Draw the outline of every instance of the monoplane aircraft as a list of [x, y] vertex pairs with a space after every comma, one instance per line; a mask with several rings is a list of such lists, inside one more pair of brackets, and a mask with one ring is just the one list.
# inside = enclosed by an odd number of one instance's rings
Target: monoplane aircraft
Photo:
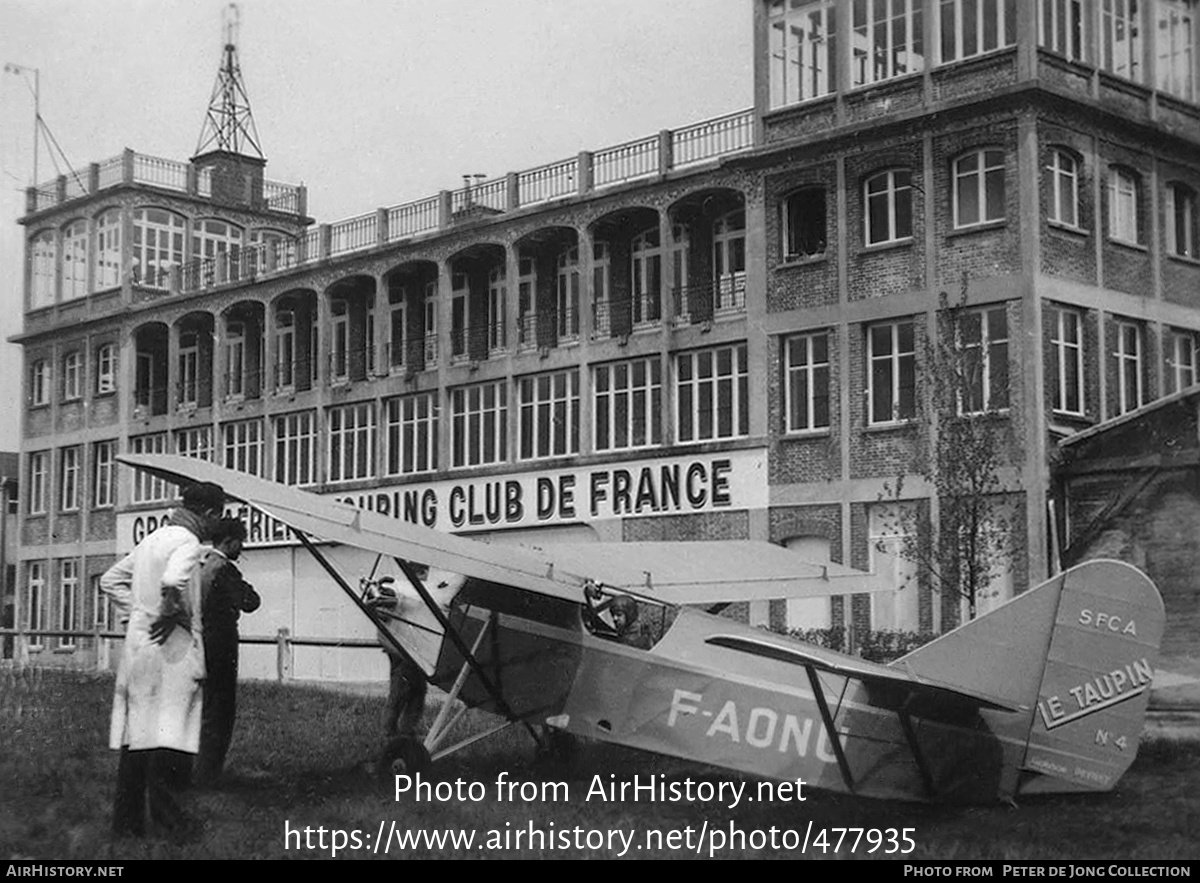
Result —
[[[1151, 581], [1132, 566], [1113, 561], [1091, 561], [1062, 573], [888, 665], [875, 664], [693, 609], [722, 602], [856, 593], [894, 588], [873, 576], [836, 565], [808, 565], [780, 547], [760, 542], [700, 542], [555, 545], [539, 549], [491, 545], [404, 522], [194, 459], [163, 455], [124, 455], [119, 460], [177, 483], [216, 481], [233, 497], [283, 522], [389, 641], [450, 695], [423, 741], [402, 738], [388, 748], [397, 771], [416, 771], [488, 733], [445, 747], [450, 733], [467, 706], [500, 716], [502, 726], [523, 726], [544, 745], [547, 732], [572, 734], [812, 787], [880, 798], [988, 802], [1028, 794], [1112, 789], [1135, 758], [1164, 622], [1163, 602]], [[386, 618], [368, 595], [371, 588], [405, 579], [424, 603], [419, 615]], [[377, 555], [377, 567], [361, 585], [330, 562], [325, 544], [349, 544]], [[620, 598], [637, 603], [640, 641], [624, 641], [602, 608]], [[436, 597], [417, 575], [416, 561], [462, 576]]]

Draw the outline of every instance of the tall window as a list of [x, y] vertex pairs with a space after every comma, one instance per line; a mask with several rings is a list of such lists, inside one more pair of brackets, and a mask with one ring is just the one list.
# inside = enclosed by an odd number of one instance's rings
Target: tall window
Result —
[[970, 58], [1001, 48], [1012, 45], [1016, 42], [1016, 0], [940, 0], [940, 13], [939, 18], [941, 57], [943, 63]]
[[503, 381], [486, 383], [451, 389], [452, 431], [452, 458], [454, 466], [473, 466], [504, 462], [507, 458], [507, 384]]
[[182, 456], [208, 461], [213, 461], [213, 451], [211, 427], [207, 426], [199, 426], [176, 431], [175, 437], [175, 452]]
[[317, 455], [314, 412], [307, 411], [274, 417], [275, 465], [275, 481], [290, 485], [309, 485], [317, 482], [316, 463]]
[[1050, 186], [1048, 216], [1051, 221], [1073, 227], [1079, 227], [1078, 193], [1079, 189], [1079, 170], [1077, 160], [1065, 151], [1056, 149], [1052, 151], [1047, 169]]
[[518, 382], [519, 400], [519, 450], [521, 459], [543, 458], [577, 453], [579, 449], [579, 373], [577, 369], [519, 378]]
[[29, 398], [31, 406], [49, 405], [51, 380], [50, 361], [43, 359], [39, 359], [32, 362], [30, 366], [30, 377]]
[[386, 444], [385, 469], [387, 475], [404, 475], [431, 471], [437, 469], [438, 427], [437, 393], [425, 393], [388, 400], [385, 405], [385, 438]]
[[87, 284], [88, 262], [88, 245], [87, 222], [81, 219], [68, 224], [63, 230], [62, 253], [62, 277], [63, 299], [67, 300], [85, 296], [88, 292]]
[[[30, 562], [28, 566], [27, 578], [28, 600], [28, 627], [31, 632], [38, 632], [46, 629], [47, 623], [46, 607], [47, 603], [45, 577], [45, 566], [43, 562]], [[29, 638], [29, 649], [40, 649], [43, 645], [43, 635], [33, 634]]]
[[633, 287], [633, 322], [637, 324], [658, 321], [661, 317], [662, 255], [660, 230], [656, 225], [634, 237], [630, 244], [631, 252], [631, 276]]
[[611, 299], [611, 261], [609, 245], [606, 241], [598, 240], [593, 243], [592, 307], [594, 316], [594, 332], [597, 336], [608, 334], [610, 329], [609, 306]]
[[985, 149], [972, 152], [958, 158], [954, 164], [953, 185], [954, 227], [961, 228], [1003, 219], [1005, 215], [1005, 152], [997, 149]]
[[111, 209], [99, 215], [96, 220], [95, 235], [94, 268], [95, 274], [94, 285], [98, 291], [121, 284], [121, 209]]
[[923, 0], [856, 0], [853, 4], [852, 63], [853, 85], [860, 86], [923, 70], [924, 65], [923, 18]]
[[[65, 632], [80, 630], [79, 614], [80, 587], [79, 582], [79, 562], [73, 558], [60, 562], [59, 601], [59, 619], [58, 628]], [[59, 637], [59, 647], [66, 649], [76, 647], [76, 638], [72, 635], [64, 635]]]
[[75, 400], [82, 397], [83, 380], [82, 375], [82, 354], [78, 351], [73, 351], [66, 354], [63, 359], [63, 399], [67, 401]]
[[658, 356], [596, 366], [593, 373], [593, 386], [594, 448], [598, 451], [633, 449], [661, 443], [662, 367]]
[[580, 278], [578, 245], [560, 251], [557, 258], [557, 301], [556, 308], [557, 336], [560, 341], [577, 339], [579, 332]]
[[29, 453], [29, 490], [28, 494], [29, 506], [28, 513], [32, 515], [43, 514], [47, 511], [47, 487], [49, 472], [49, 452], [44, 451]]
[[1195, 0], [1157, 0], [1156, 9], [1155, 47], [1158, 88], [1188, 101], [1193, 101], [1195, 96], [1194, 43]]
[[107, 508], [113, 506], [115, 502], [114, 469], [114, 459], [116, 443], [112, 441], [101, 441], [93, 444], [92, 449], [92, 503], [94, 508]]
[[786, 338], [783, 342], [785, 386], [785, 431], [795, 433], [826, 429], [830, 426], [830, 386], [829, 333], [823, 331]]
[[521, 248], [518, 257], [518, 288], [517, 286], [519, 343], [528, 347], [537, 346], [538, 326], [536, 305], [537, 301], [537, 262], [533, 254]]
[[404, 300], [405, 294], [401, 292], [401, 301], [389, 305], [388, 322], [388, 359], [387, 364], [390, 369], [403, 367], [407, 358], [406, 349], [406, 343], [408, 336], [408, 316]]
[[424, 310], [423, 323], [424, 339], [423, 354], [426, 365], [430, 365], [437, 361], [437, 341], [438, 337], [437, 326], [438, 303], [437, 298], [438, 290], [436, 281], [432, 281], [427, 284], [424, 297]]
[[868, 404], [869, 424], [883, 424], [912, 419], [916, 412], [915, 387], [915, 326], [912, 320], [870, 326], [867, 330], [868, 371]]
[[866, 243], [870, 245], [898, 241], [912, 237], [912, 197], [911, 174], [908, 170], [892, 170], [869, 177], [864, 185], [866, 232]]
[[263, 449], [262, 422], [255, 419], [224, 424], [222, 428], [223, 438], [223, 464], [225, 468], [237, 470], [253, 475], [261, 475]]
[[[134, 481], [132, 499], [134, 503], [171, 501], [172, 497], [169, 487], [164, 480], [142, 470], [134, 470]], [[130, 452], [136, 454], [167, 454], [167, 435], [163, 432], [129, 438]]]
[[246, 392], [246, 328], [241, 322], [232, 322], [227, 325], [225, 352], [226, 394], [228, 398], [242, 398]]
[[1053, 378], [1054, 411], [1081, 416], [1084, 410], [1082, 317], [1077, 312], [1062, 308], [1051, 308], [1050, 313], [1051, 325], [1051, 363]]
[[1100, 44], [1101, 66], [1110, 73], [1123, 78], [1141, 82], [1143, 69], [1140, 0], [1101, 0], [1101, 21]]
[[199, 370], [199, 339], [196, 331], [184, 331], [179, 334], [178, 368], [178, 400], [181, 407], [195, 407], [198, 402]]
[[101, 344], [96, 351], [96, 374], [95, 389], [97, 396], [114, 392], [116, 387], [116, 369], [115, 346], [111, 344]]
[[832, 93], [836, 90], [836, 34], [837, 30], [836, 9], [838, 4], [832, 0], [805, 3], [794, 0], [773, 0], [768, 10], [770, 34], [770, 101], [773, 109]]
[[184, 219], [174, 213], [159, 209], [139, 209], [134, 212], [133, 241], [131, 256], [135, 281], [149, 287], [166, 288], [169, 280], [169, 270], [173, 267], [182, 265], [184, 256]]
[[1167, 185], [1165, 192], [1165, 204], [1167, 247], [1168, 253], [1175, 255], [1194, 258], [1198, 257], [1197, 246], [1197, 203], [1195, 191], [1180, 182]]
[[54, 231], [43, 231], [32, 240], [31, 258], [32, 262], [31, 272], [30, 307], [34, 309], [51, 305], [55, 302], [57, 263], [56, 235]]
[[333, 380], [342, 381], [349, 379], [350, 320], [348, 304], [346, 300], [339, 298], [333, 300], [330, 305], [331, 319], [331, 350], [330, 354], [331, 362], [330, 374]]
[[1041, 15], [1039, 23], [1040, 37], [1040, 45], [1076, 61], [1083, 61], [1084, 5], [1082, 0], [1041, 0]]
[[958, 343], [963, 374], [963, 387], [960, 391], [960, 411], [967, 415], [1001, 410], [1009, 408], [1009, 365], [1007, 311], [1004, 306], [966, 312], [959, 318]]
[[59, 492], [59, 509], [64, 512], [78, 510], [80, 502], [81, 448], [74, 446], [60, 449]]
[[275, 335], [276, 339], [275, 356], [275, 372], [276, 390], [290, 390], [294, 388], [296, 377], [296, 340], [295, 313], [290, 310], [282, 310], [277, 313]]
[[827, 241], [826, 201], [824, 189], [808, 188], [796, 192], [787, 197], [781, 205], [782, 248], [785, 261], [825, 254]]
[[683, 443], [744, 436], [749, 434], [749, 411], [747, 349], [745, 343], [677, 354], [676, 361], [677, 442]]
[[1109, 237], [1115, 241], [1133, 244], [1140, 243], [1140, 235], [1138, 217], [1138, 201], [1139, 190], [1137, 177], [1128, 170], [1113, 167], [1110, 171], [1108, 186], [1109, 203], [1108, 207]]
[[1200, 338], [1196, 332], [1173, 330], [1169, 332], [1167, 356], [1169, 369], [1168, 376], [1169, 392], [1176, 392], [1194, 385], [1200, 378], [1197, 368], [1198, 345]]
[[1142, 337], [1142, 328], [1135, 323], [1116, 321], [1117, 347], [1114, 356], [1116, 361], [1118, 378], [1117, 391], [1117, 403], [1118, 413], [1122, 414], [1140, 407], [1143, 402]]
[[489, 352], [503, 351], [507, 344], [506, 306], [507, 300], [506, 275], [506, 265], [501, 263], [491, 268], [488, 279], [488, 325], [487, 336]]
[[[745, 231], [745, 210], [737, 209], [716, 219], [713, 226], [713, 272], [716, 291], [714, 307], [717, 311], [739, 309], [745, 307], [745, 282], [746, 260]], [[681, 255], [682, 266], [686, 268], [686, 255]], [[683, 274], [677, 268], [676, 277], [677, 283]]]
[[328, 442], [329, 448], [327, 477], [330, 482], [338, 482], [369, 478], [374, 476], [375, 414], [373, 403], [368, 402], [332, 408], [328, 412]]
[[238, 278], [238, 263], [243, 235], [241, 229], [229, 223], [213, 219], [193, 221], [192, 244], [192, 261], [203, 261], [202, 270], [202, 278], [205, 284], [211, 284], [215, 281], [223, 281], [219, 272], [214, 275], [215, 266], [229, 256], [225, 279], [232, 280]]
[[467, 356], [468, 352], [469, 307], [470, 303], [468, 277], [466, 273], [458, 272], [452, 272], [451, 278], [451, 358]]

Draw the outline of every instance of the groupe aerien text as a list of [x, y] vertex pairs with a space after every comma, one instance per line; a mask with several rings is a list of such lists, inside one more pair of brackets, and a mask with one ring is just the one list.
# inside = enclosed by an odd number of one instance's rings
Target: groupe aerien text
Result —
[[[634, 775], [631, 780], [621, 780], [611, 773], [608, 777], [595, 774], [583, 800], [605, 802], [654, 802], [721, 803], [731, 809], [743, 802], [805, 801], [803, 779], [781, 782], [759, 781], [753, 795], [746, 793], [747, 782], [722, 781], [714, 782], [694, 779], [668, 780], [665, 774], [642, 776]], [[419, 802], [481, 802], [490, 798], [498, 802], [568, 802], [570, 798], [568, 782], [512, 781], [507, 772], [501, 772], [490, 786], [482, 782], [462, 780], [431, 782], [421, 776], [395, 775], [395, 801], [411, 798]]]

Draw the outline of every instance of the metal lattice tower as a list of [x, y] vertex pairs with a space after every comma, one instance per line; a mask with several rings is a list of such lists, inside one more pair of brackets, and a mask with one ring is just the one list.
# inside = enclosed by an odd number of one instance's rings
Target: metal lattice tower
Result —
[[223, 58], [197, 146], [196, 155], [215, 150], [244, 155], [253, 155], [264, 159], [238, 60], [236, 42], [241, 15], [236, 4], [230, 3], [223, 12], [223, 35], [224, 41]]

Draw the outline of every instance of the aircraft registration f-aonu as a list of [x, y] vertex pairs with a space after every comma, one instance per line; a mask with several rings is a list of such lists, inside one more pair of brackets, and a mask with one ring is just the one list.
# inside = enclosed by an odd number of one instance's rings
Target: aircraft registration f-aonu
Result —
[[[1135, 758], [1164, 623], [1162, 599], [1146, 575], [1119, 561], [1092, 561], [1069, 570], [886, 666], [779, 636], [692, 608], [734, 601], [852, 594], [893, 588], [874, 576], [838, 566], [807, 564], [782, 548], [761, 542], [700, 542], [555, 545], [542, 549], [490, 545], [371, 513], [307, 492], [193, 459], [163, 455], [123, 455], [119, 460], [178, 483], [217, 481], [231, 496], [283, 522], [386, 638], [450, 695], [424, 740], [402, 739], [388, 747], [396, 771], [415, 770], [496, 730], [445, 747], [465, 705], [503, 717], [497, 728], [522, 725], [544, 746], [559, 731], [812, 787], [880, 798], [988, 802], [1029, 794], [1111, 790]], [[388, 617], [322, 553], [324, 543], [349, 544], [378, 556], [369, 587], [394, 580], [407, 581], [424, 604], [416, 614]], [[641, 612], [642, 647], [623, 642], [599, 611], [615, 598], [633, 598]], [[462, 576], [436, 598], [416, 574], [415, 561]]]

